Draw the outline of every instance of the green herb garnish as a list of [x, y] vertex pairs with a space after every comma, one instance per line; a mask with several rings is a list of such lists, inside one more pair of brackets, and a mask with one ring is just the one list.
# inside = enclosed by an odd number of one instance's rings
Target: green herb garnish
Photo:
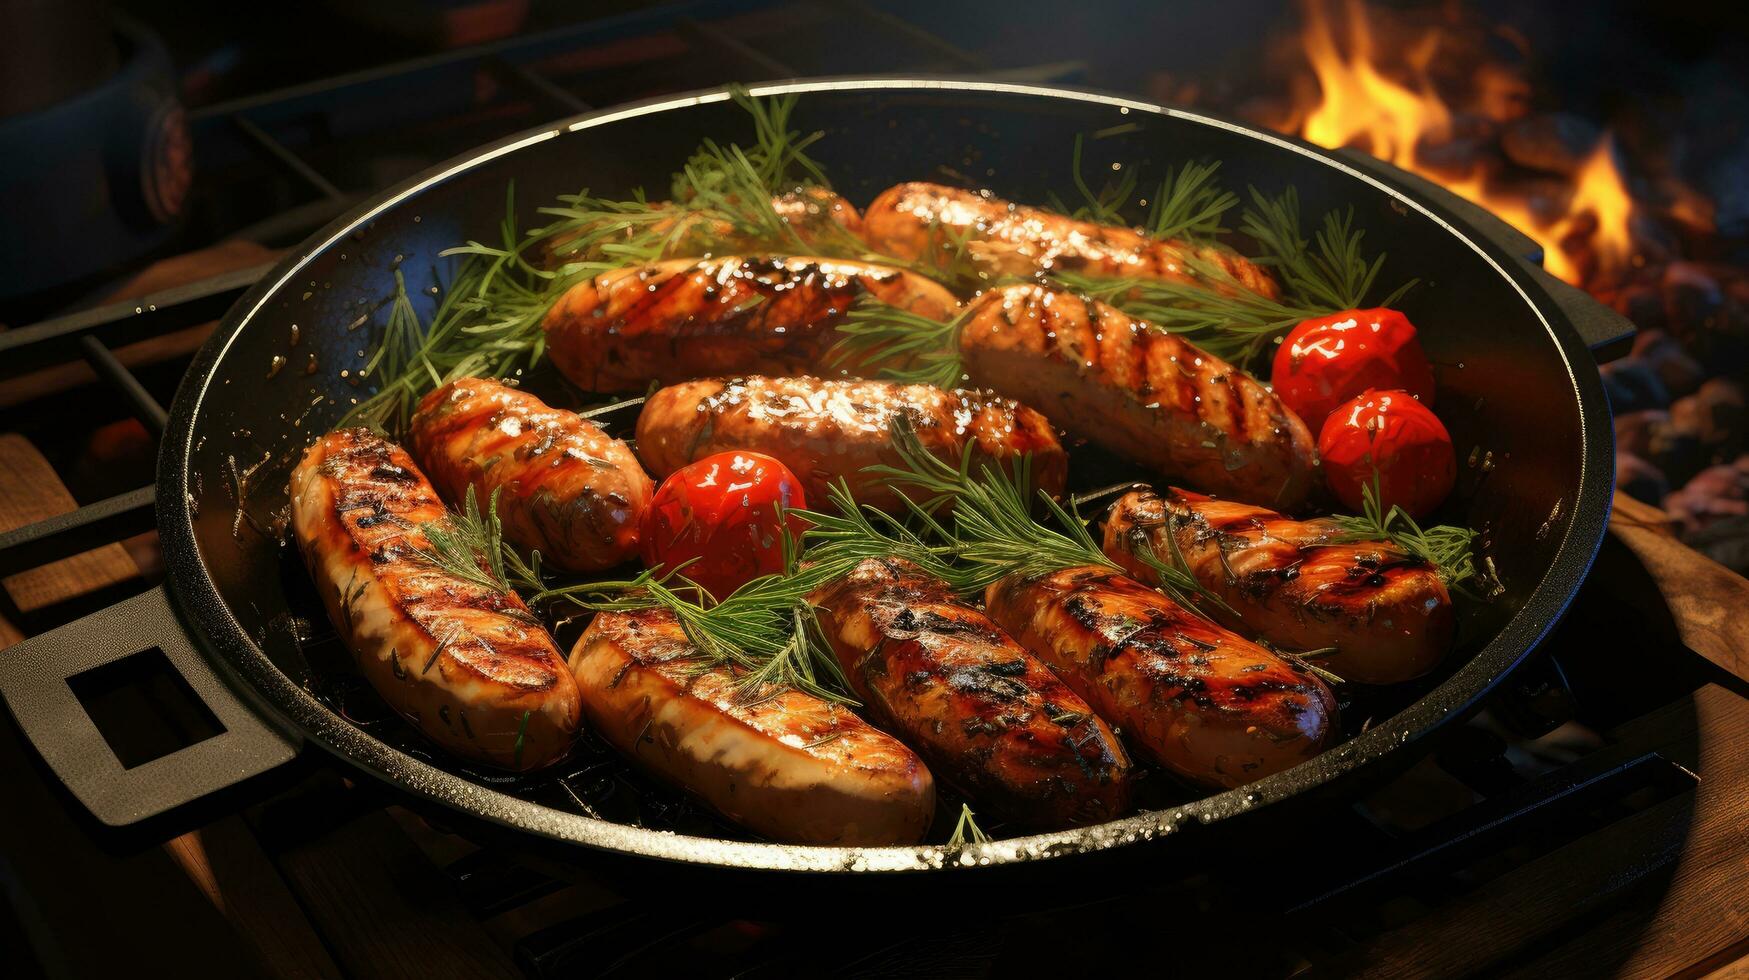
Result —
[[455, 577], [504, 595], [518, 589], [536, 593], [544, 590], [538, 551], [527, 561], [502, 538], [502, 525], [497, 512], [498, 489], [493, 491], [486, 511], [482, 516], [474, 486], [467, 487], [463, 509], [459, 512], [451, 511], [446, 521], [424, 527], [424, 533], [432, 548], [416, 552], [419, 557]]
[[962, 803], [961, 810], [953, 832], [946, 845], [949, 849], [960, 849], [969, 844], [987, 844], [992, 839], [976, 823], [973, 811], [968, 804]]
[[971, 312], [963, 313], [948, 321], [938, 321], [885, 303], [865, 293], [857, 301], [845, 320], [835, 328], [841, 337], [827, 354], [827, 364], [835, 370], [850, 365], [879, 365], [878, 377], [905, 383], [928, 384], [948, 390], [960, 386], [967, 377], [959, 351], [959, 334]]
[[1375, 468], [1371, 483], [1362, 485], [1363, 515], [1336, 515], [1330, 519], [1342, 529], [1334, 543], [1351, 543], [1386, 540], [1411, 555], [1431, 564], [1450, 589], [1472, 599], [1480, 597], [1463, 584], [1479, 577], [1473, 547], [1477, 532], [1468, 528], [1445, 525], [1423, 528], [1398, 504], [1385, 511], [1381, 504], [1379, 472]]
[[[1066, 272], [1051, 274], [1059, 284], [1182, 337], [1209, 353], [1245, 368], [1301, 321], [1365, 305], [1386, 261], [1383, 253], [1368, 261], [1363, 250], [1364, 232], [1354, 226], [1352, 210], [1325, 214], [1321, 228], [1308, 240], [1301, 231], [1298, 193], [1291, 188], [1273, 199], [1252, 188], [1253, 204], [1243, 212], [1239, 230], [1256, 240], [1263, 252], [1252, 261], [1274, 270], [1281, 282], [1282, 296], [1276, 300], [1252, 291], [1220, 267], [1186, 254], [1180, 260], [1196, 281], [1184, 282], [1131, 277], [1109, 278]], [[1416, 284], [1410, 279], [1373, 305], [1390, 306]]]

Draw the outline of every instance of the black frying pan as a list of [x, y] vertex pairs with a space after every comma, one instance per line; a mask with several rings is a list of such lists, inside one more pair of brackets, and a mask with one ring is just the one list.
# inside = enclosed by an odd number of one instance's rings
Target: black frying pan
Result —
[[[816, 154], [838, 189], [858, 205], [902, 179], [970, 181], [1018, 201], [1039, 202], [1072, 186], [1068, 150], [1075, 136], [1133, 123], [1132, 131], [1091, 142], [1091, 166], [1120, 160], [1150, 175], [1186, 158], [1218, 157], [1228, 186], [1298, 187], [1306, 216], [1352, 205], [1369, 247], [1389, 253], [1387, 276], [1423, 278], [1403, 304], [1439, 369], [1439, 408], [1466, 465], [1445, 518], [1479, 528], [1505, 593], [1466, 617], [1461, 645], [1441, 673], [1420, 683], [1362, 695], [1345, 709], [1345, 740], [1314, 760], [1241, 789], [1208, 796], [1156, 780], [1154, 810], [1092, 828], [998, 841], [960, 853], [933, 846], [856, 849], [788, 846], [749, 840], [638, 777], [586, 739], [573, 766], [521, 779], [473, 770], [431, 749], [352, 679], [341, 651], [304, 634], [298, 614], [326, 627], [299, 565], [268, 527], [285, 501], [285, 477], [299, 450], [364, 394], [353, 376], [374, 339], [367, 314], [390, 294], [396, 267], [421, 291], [448, 267], [437, 252], [465, 239], [494, 240], [511, 182], [526, 227], [536, 205], [586, 186], [600, 194], [659, 186], [702, 137], [746, 138], [748, 122], [720, 90], [586, 115], [506, 140], [433, 169], [333, 223], [270, 273], [232, 309], [189, 371], [172, 408], [160, 461], [157, 506], [169, 586], [27, 642], [0, 656], [0, 692], [48, 764], [96, 817], [115, 826], [143, 820], [283, 763], [313, 745], [390, 785], [525, 841], [547, 840], [584, 863], [651, 858], [725, 868], [878, 874], [1054, 862], [1125, 847], [1128, 857], [1172, 852], [1186, 828], [1351, 791], [1360, 775], [1414, 760], [1431, 732], [1467, 713], [1547, 636], [1583, 579], [1605, 530], [1613, 479], [1612, 427], [1591, 347], [1627, 336], [1626, 322], [1525, 260], [1527, 243], [1491, 216], [1380, 165], [1205, 116], [1085, 92], [977, 82], [929, 80], [833, 80], [762, 86], [754, 94], [803, 93], [795, 124], [828, 131]], [[66, 677], [155, 646], [181, 671], [224, 728], [219, 735], [133, 769], [122, 769], [72, 695]]]

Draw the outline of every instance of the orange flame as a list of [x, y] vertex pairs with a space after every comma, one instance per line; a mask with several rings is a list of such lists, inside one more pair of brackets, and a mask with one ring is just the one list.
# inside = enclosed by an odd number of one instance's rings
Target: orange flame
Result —
[[[1397, 81], [1380, 71], [1371, 24], [1363, 0], [1345, 0], [1346, 45], [1338, 44], [1324, 0], [1309, 0], [1302, 42], [1319, 87], [1320, 101], [1303, 118], [1300, 135], [1309, 141], [1327, 147], [1359, 146], [1397, 166], [1441, 184], [1513, 225], [1542, 245], [1547, 271], [1578, 285], [1588, 271], [1596, 275], [1624, 269], [1631, 255], [1630, 217], [1633, 203], [1614, 161], [1610, 139], [1606, 136], [1578, 170], [1567, 214], [1552, 222], [1538, 219], [1523, 200], [1490, 190], [1482, 174], [1474, 172], [1460, 178], [1434, 172], [1420, 162], [1417, 148], [1449, 139], [1452, 129], [1452, 112], [1435, 90], [1427, 70], [1441, 42], [1437, 31], [1429, 31], [1401, 51], [1400, 59], [1413, 75], [1412, 85]], [[1596, 265], [1583, 269], [1564, 246], [1584, 225], [1580, 217], [1588, 213], [1597, 220], [1589, 240]]]

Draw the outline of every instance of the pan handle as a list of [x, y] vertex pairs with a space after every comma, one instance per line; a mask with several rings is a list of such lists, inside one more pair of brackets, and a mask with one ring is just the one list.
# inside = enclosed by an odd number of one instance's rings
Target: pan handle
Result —
[[1538, 243], [1486, 209], [1459, 196], [1433, 182], [1351, 147], [1336, 151], [1346, 164], [1404, 192], [1432, 201], [1476, 230], [1482, 237], [1514, 257], [1535, 286], [1540, 287], [1548, 300], [1558, 307], [1586, 343], [1600, 364], [1628, 354], [1636, 328], [1631, 321], [1580, 289], [1553, 276], [1542, 268], [1543, 250]]
[[[296, 756], [299, 745], [268, 725], [236, 697], [196, 649], [161, 586], [150, 591], [0, 651], [0, 694], [21, 730], [53, 772], [98, 820], [111, 827], [127, 827], [214, 793], [282, 765]], [[123, 765], [80, 701], [74, 686], [83, 673], [157, 650], [216, 721], [217, 734], [129, 768]]]

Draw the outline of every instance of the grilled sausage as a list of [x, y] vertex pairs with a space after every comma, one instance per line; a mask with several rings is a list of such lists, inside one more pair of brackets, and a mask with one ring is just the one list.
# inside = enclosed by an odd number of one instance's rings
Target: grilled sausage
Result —
[[1160, 593], [1108, 568], [1084, 565], [1030, 580], [1013, 577], [991, 584], [986, 595], [989, 616], [1056, 671], [1103, 718], [1115, 725], [1141, 752], [1165, 768], [1195, 783], [1231, 788], [1296, 765], [1319, 752], [1336, 727], [1336, 705], [1330, 690], [1319, 680], [1260, 647], [1185, 610]]
[[575, 646], [570, 661], [590, 724], [616, 748], [658, 776], [696, 795], [729, 819], [765, 837], [792, 843], [857, 846], [909, 844], [918, 841], [932, 821], [934, 780], [922, 761], [899, 741], [869, 726], [850, 710], [799, 691], [765, 692], [753, 699], [738, 697], [728, 667], [700, 668], [700, 655], [671, 611], [599, 612]]
[[990, 290], [968, 310], [959, 343], [971, 379], [1039, 409], [1061, 427], [1172, 479], [1208, 492], [1291, 511], [1305, 503], [1320, 480], [1316, 444], [1302, 421], [1263, 385], [1218, 358], [1103, 303], [1029, 284]]
[[874, 200], [863, 215], [864, 237], [876, 251], [907, 259], [947, 265], [962, 246], [974, 264], [991, 278], [1010, 276], [1031, 277], [1043, 271], [1069, 271], [1088, 275], [1210, 283], [1202, 268], [1216, 269], [1230, 282], [1213, 281], [1212, 286], [1230, 292], [1233, 283], [1272, 298], [1280, 293], [1269, 273], [1226, 246], [1154, 239], [1132, 229], [1102, 225], [968, 191], [931, 183], [911, 182], [891, 187]]
[[1451, 646], [1456, 620], [1448, 590], [1434, 567], [1385, 541], [1335, 543], [1341, 529], [1329, 520], [1295, 521], [1273, 511], [1170, 488], [1161, 497], [1148, 490], [1133, 491], [1116, 500], [1108, 516], [1103, 537], [1105, 553], [1144, 582], [1157, 582], [1156, 573], [1136, 556], [1143, 547], [1164, 558], [1172, 554], [1171, 534], [1191, 574], [1239, 615], [1224, 620], [1229, 627], [1289, 650], [1335, 649], [1317, 658], [1346, 679], [1369, 684], [1390, 684], [1417, 678], [1436, 666]]
[[638, 390], [654, 381], [666, 384], [701, 376], [746, 373], [788, 375], [819, 369], [824, 353], [838, 339], [835, 327], [846, 318], [856, 300], [865, 295], [923, 316], [946, 320], [957, 311], [957, 301], [943, 286], [916, 274], [863, 262], [814, 258], [760, 258], [724, 257], [704, 260], [674, 259], [604, 273], [569, 289], [547, 313], [543, 322], [550, 358], [569, 380], [588, 391]]
[[652, 495], [652, 482], [628, 447], [574, 413], [550, 408], [534, 395], [489, 380], [463, 379], [434, 390], [423, 399], [412, 420], [409, 446], [445, 499], [458, 504], [472, 486], [484, 511], [495, 492], [505, 538], [526, 550], [538, 550], [546, 564], [567, 571], [594, 571], [611, 567], [638, 555], [638, 525]]
[[448, 517], [434, 489], [404, 450], [361, 428], [327, 433], [308, 450], [291, 477], [291, 525], [298, 544], [333, 623], [368, 681], [396, 712], [438, 744], [459, 755], [511, 770], [528, 771], [553, 763], [567, 753], [578, 730], [580, 710], [578, 688], [551, 638], [514, 593], [505, 593], [456, 576], [420, 556], [432, 548], [423, 529]]
[[903, 412], [926, 449], [957, 465], [969, 441], [981, 458], [1010, 466], [1019, 455], [1031, 453], [1033, 484], [1054, 495], [1060, 494], [1066, 476], [1067, 456], [1046, 419], [1014, 401], [983, 393], [881, 381], [754, 377], [726, 381], [706, 379], [681, 383], [655, 392], [642, 409], [636, 432], [640, 455], [657, 479], [712, 453], [730, 450], [755, 450], [779, 459], [802, 480], [804, 495], [813, 507], [826, 507], [827, 487], [843, 476], [857, 501], [892, 511], [904, 509], [900, 494], [863, 469], [874, 464], [898, 464], [889, 427], [892, 418]]
[[1113, 734], [1080, 697], [979, 611], [957, 600], [945, 583], [906, 561], [867, 559], [842, 578], [815, 591], [809, 601], [820, 609], [822, 628], [855, 692], [877, 723], [918, 750], [935, 774], [961, 787], [979, 804], [1018, 824], [1046, 829], [1103, 822], [1127, 811], [1131, 791], [1130, 760]]
[[[743, 233], [728, 221], [709, 218], [701, 212], [674, 209], [674, 216], [634, 227], [625, 220], [603, 220], [600, 224], [550, 238], [545, 245], [547, 267], [554, 267], [582, 258], [603, 245], [629, 238], [634, 229], [665, 236], [660, 258], [699, 256], [713, 253], [755, 251], [776, 243]], [[802, 246], [859, 248], [863, 221], [854, 206], [834, 192], [821, 188], [799, 188], [771, 198], [772, 209]], [[647, 204], [649, 210], [673, 209], [672, 203]]]

